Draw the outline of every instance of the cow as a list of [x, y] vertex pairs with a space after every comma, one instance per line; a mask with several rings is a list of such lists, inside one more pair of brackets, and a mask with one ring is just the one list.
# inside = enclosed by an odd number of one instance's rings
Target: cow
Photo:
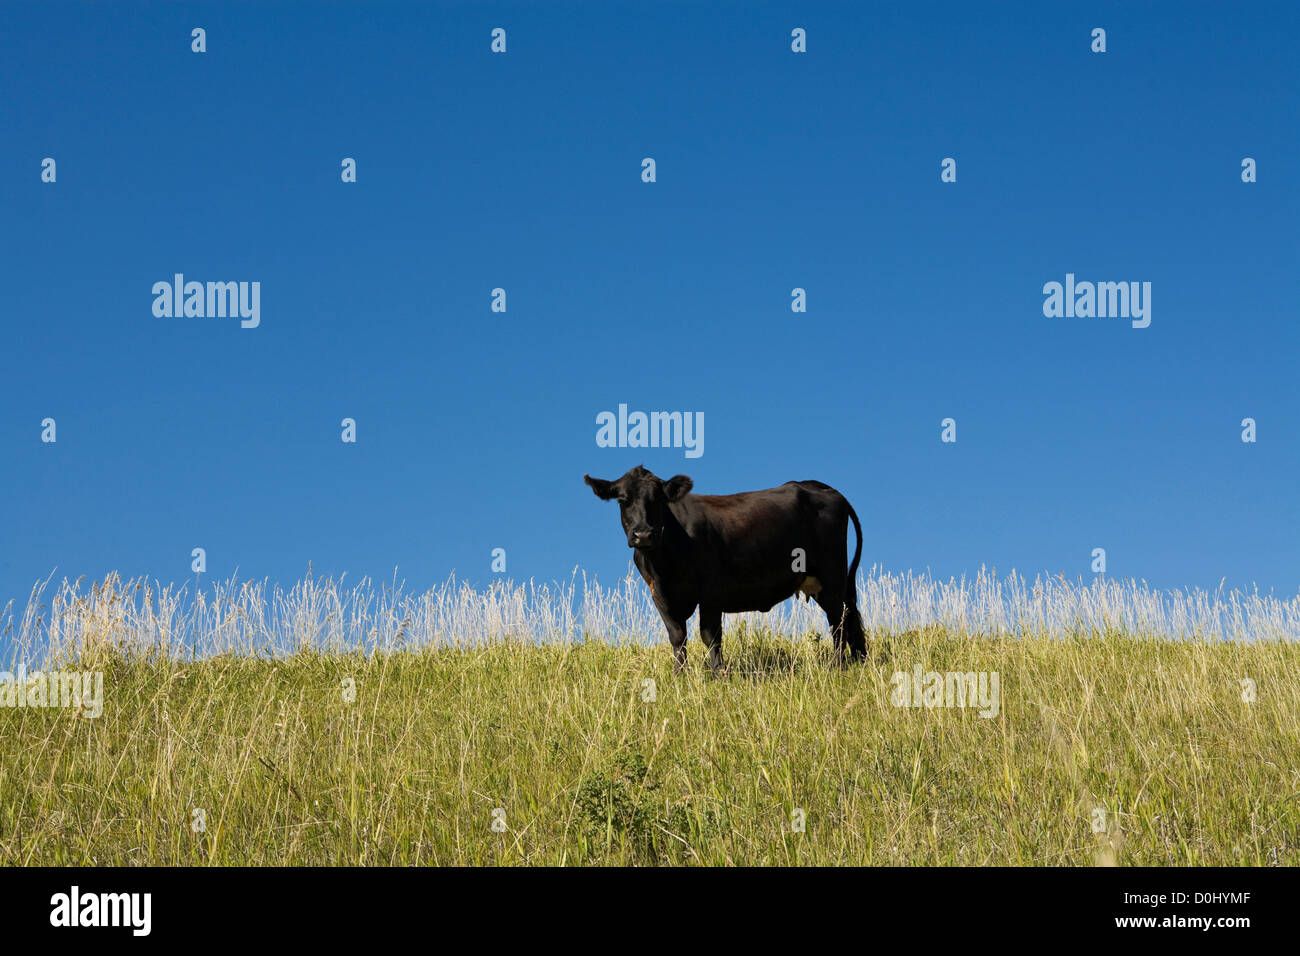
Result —
[[[668, 633], [678, 673], [686, 666], [686, 622], [698, 607], [700, 634], [713, 672], [722, 671], [722, 613], [768, 610], [797, 593], [812, 597], [828, 616], [837, 660], [843, 661], [845, 643], [858, 661], [866, 658], [865, 634], [857, 605], [856, 576], [862, 549], [862, 530], [857, 514], [842, 494], [818, 480], [792, 481], [775, 488], [727, 495], [696, 495], [690, 477], [681, 474], [665, 481], [639, 465], [614, 481], [583, 477], [600, 500], [617, 500], [628, 546], [634, 550], [634, 564], [647, 584]], [[857, 546], [846, 569], [845, 540], [849, 518], [856, 529]]]

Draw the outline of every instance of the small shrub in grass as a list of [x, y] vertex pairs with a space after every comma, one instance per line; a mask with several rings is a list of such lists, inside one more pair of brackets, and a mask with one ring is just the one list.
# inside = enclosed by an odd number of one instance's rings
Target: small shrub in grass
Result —
[[585, 779], [577, 791], [576, 806], [589, 844], [598, 854], [610, 854], [622, 850], [631, 855], [633, 863], [678, 862], [687, 857], [695, 843], [716, 833], [720, 825], [719, 814], [689, 797], [673, 800], [665, 796], [662, 782], [654, 778], [645, 757], [635, 750], [619, 753]]

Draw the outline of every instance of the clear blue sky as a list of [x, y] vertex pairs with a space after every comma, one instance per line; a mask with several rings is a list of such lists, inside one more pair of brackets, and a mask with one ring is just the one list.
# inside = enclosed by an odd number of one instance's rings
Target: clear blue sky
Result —
[[[983, 566], [1089, 577], [1092, 548], [1106, 548], [1109, 574], [1167, 586], [1252, 586], [1294, 596], [1300, 577], [1297, 223], [1300, 219], [1297, 18], [1294, 4], [1104, 4], [575, 4], [5, 4], [0, 32], [3, 349], [0, 353], [0, 601], [24, 597], [37, 577], [132, 575], [190, 581], [191, 549], [206, 548], [209, 573], [291, 582], [306, 572], [399, 577], [419, 589], [456, 575], [486, 585], [493, 547], [506, 548], [510, 578], [566, 579], [576, 564], [612, 583], [629, 565], [614, 506], [596, 501], [581, 476], [615, 477], [633, 465], [693, 476], [697, 492], [724, 493], [817, 477], [846, 493], [865, 525], [864, 565], [958, 576]], [[260, 281], [262, 323], [154, 317], [151, 285], [180, 271], [189, 279]], [[618, 407], [704, 412], [705, 453], [596, 447], [596, 415]], [[1152, 321], [1044, 318], [1042, 286], [1070, 272], [1082, 280], [1152, 282]], [[491, 28], [507, 29], [507, 54], [489, 52]], [[940, 183], [942, 158], [958, 160], [958, 183]], [[807, 289], [808, 314], [790, 312], [792, 288]], [[339, 181], [344, 156], [358, 160], [358, 183]], [[190, 52], [192, 27], [206, 28], [208, 53]], [[792, 28], [807, 29], [808, 53], [790, 52]], [[939, 442], [944, 417], [957, 419], [957, 444]], [[1257, 159], [1258, 183], [1241, 183], [1242, 158]], [[508, 312], [489, 311], [492, 288], [507, 289]], [[1258, 421], [1258, 443], [1239, 440], [1244, 416]], [[342, 418], [357, 419], [358, 443], [340, 441]], [[57, 444], [39, 441], [43, 418], [57, 419]], [[1090, 52], [1090, 31], [1107, 29], [1107, 53]], [[40, 182], [44, 157], [57, 160], [57, 183]], [[645, 156], [656, 158], [658, 182], [640, 182]]]

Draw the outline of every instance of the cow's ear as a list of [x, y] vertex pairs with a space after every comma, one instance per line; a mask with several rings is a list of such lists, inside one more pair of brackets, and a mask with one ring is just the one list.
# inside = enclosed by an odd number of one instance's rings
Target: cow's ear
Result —
[[588, 475], [584, 475], [584, 480], [586, 484], [590, 486], [597, 497], [603, 500], [610, 500], [617, 497], [617, 492], [614, 488], [614, 482], [591, 477]]
[[678, 501], [691, 491], [693, 487], [692, 479], [687, 476], [678, 474], [665, 483], [665, 491], [669, 501], [673, 502]]

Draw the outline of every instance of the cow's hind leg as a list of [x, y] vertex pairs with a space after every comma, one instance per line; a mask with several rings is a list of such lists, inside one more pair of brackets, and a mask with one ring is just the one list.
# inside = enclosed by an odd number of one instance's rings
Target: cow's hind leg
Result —
[[836, 663], [844, 663], [846, 643], [849, 652], [854, 659], [865, 660], [866, 656], [865, 637], [861, 618], [856, 605], [856, 594], [850, 594], [846, 587], [825, 588], [815, 598], [826, 615], [831, 629]]
[[843, 603], [839, 589], [824, 587], [814, 598], [826, 615], [830, 626], [833, 645], [834, 660], [838, 664], [843, 662], [844, 654]]
[[844, 633], [846, 641], [854, 659], [864, 662], [867, 658], [867, 648], [864, 627], [857, 604], [856, 586], [852, 585], [846, 589], [846, 594], [844, 604]]
[[722, 613], [718, 610], [700, 608], [699, 620], [701, 639], [708, 649], [710, 667], [715, 674], [723, 670], [722, 643]]
[[[866, 661], [867, 651], [863, 624], [857, 605], [856, 583], [847, 581], [841, 593], [840, 600], [834, 611], [835, 618], [842, 628], [842, 638], [854, 660]], [[825, 608], [829, 618], [832, 613], [831, 608]]]

